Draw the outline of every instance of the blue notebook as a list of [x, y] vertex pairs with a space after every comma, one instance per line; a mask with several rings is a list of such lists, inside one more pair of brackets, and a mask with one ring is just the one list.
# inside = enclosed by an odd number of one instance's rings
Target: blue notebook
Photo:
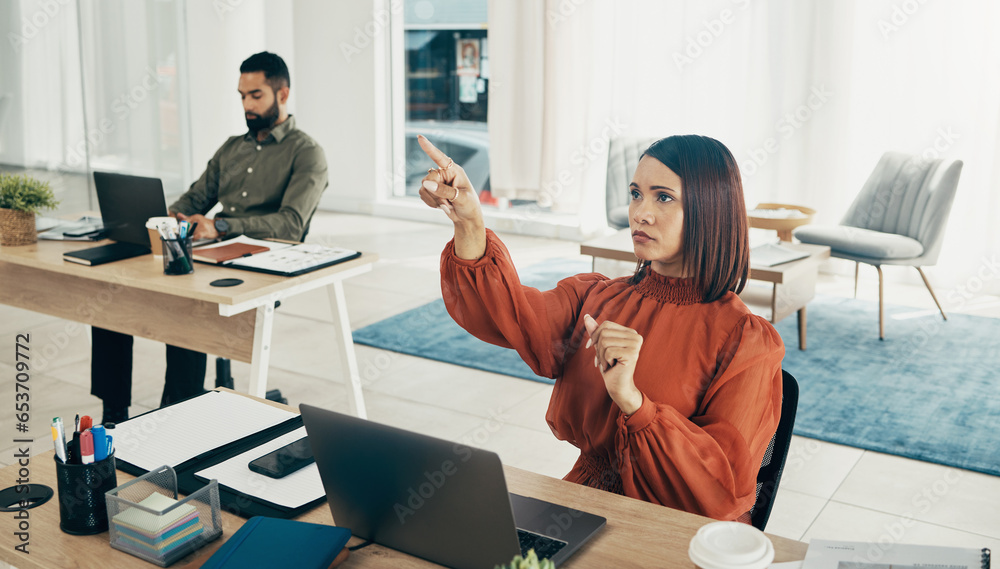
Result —
[[283, 519], [256, 516], [251, 518], [202, 565], [202, 569], [231, 569], [251, 567], [285, 567], [292, 562], [295, 567], [303, 569], [327, 569], [351, 537], [351, 531], [345, 528]]

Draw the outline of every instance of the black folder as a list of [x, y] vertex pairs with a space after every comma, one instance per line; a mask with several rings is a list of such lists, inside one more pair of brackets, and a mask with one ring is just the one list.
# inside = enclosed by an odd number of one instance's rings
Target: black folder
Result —
[[[204, 486], [209, 481], [194, 474], [199, 471], [222, 462], [303, 426], [302, 416], [298, 415], [290, 419], [206, 452], [172, 467], [176, 471], [179, 493], [190, 494]], [[254, 516], [264, 516], [276, 518], [291, 519], [327, 501], [323, 496], [296, 508], [279, 505], [255, 496], [237, 491], [220, 483], [219, 488], [221, 509], [248, 519]], [[146, 474], [146, 470], [120, 459], [116, 459], [118, 469], [136, 476]], [[170, 404], [180, 404], [187, 399]], [[139, 415], [129, 420], [143, 416]]]

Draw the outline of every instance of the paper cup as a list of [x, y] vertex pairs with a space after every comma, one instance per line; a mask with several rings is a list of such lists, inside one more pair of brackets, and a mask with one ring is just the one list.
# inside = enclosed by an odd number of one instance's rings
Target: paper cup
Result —
[[700, 528], [691, 541], [689, 547], [689, 557], [696, 566], [702, 569], [764, 569], [770, 565], [774, 557], [774, 546], [764, 533], [750, 525], [737, 522], [713, 522]]
[[148, 219], [145, 225], [149, 233], [149, 238], [152, 252], [155, 257], [162, 257], [162, 250], [159, 245], [161, 237], [159, 230], [160, 226], [171, 230], [171, 236], [177, 227], [177, 219], [167, 216], [161, 216], [159, 217], [152, 217]]

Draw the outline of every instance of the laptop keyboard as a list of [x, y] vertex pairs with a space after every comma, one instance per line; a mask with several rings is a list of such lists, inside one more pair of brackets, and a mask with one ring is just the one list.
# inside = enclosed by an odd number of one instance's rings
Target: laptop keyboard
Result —
[[526, 531], [519, 528], [517, 529], [520, 545], [521, 555], [526, 556], [529, 550], [534, 549], [539, 560], [551, 558], [568, 544], [566, 542], [547, 537], [539, 534]]

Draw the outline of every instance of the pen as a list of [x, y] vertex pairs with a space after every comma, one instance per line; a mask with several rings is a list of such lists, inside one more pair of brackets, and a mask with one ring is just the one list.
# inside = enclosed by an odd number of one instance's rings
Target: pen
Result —
[[75, 426], [74, 431], [76, 432], [80, 430], [80, 418], [79, 414], [76, 414], [75, 421]]
[[65, 464], [67, 461], [67, 457], [63, 423], [60, 417], [55, 417], [52, 421], [52, 430], [55, 452], [56, 456]]
[[80, 436], [80, 444], [81, 464], [90, 464], [94, 462], [94, 442], [92, 434], [89, 430], [87, 431], [83, 431]]
[[74, 432], [72, 439], [67, 446], [67, 464], [80, 464], [80, 432]]
[[96, 425], [90, 429], [93, 438], [94, 456], [94, 462], [104, 460], [108, 455], [107, 437], [105, 427], [101, 425]]
[[198, 223], [196, 222], [192, 224], [191, 225], [188, 232], [188, 233], [193, 236], [198, 225]]
[[91, 416], [85, 415], [80, 418], [78, 430], [82, 432], [88, 430], [93, 426], [93, 422]]

